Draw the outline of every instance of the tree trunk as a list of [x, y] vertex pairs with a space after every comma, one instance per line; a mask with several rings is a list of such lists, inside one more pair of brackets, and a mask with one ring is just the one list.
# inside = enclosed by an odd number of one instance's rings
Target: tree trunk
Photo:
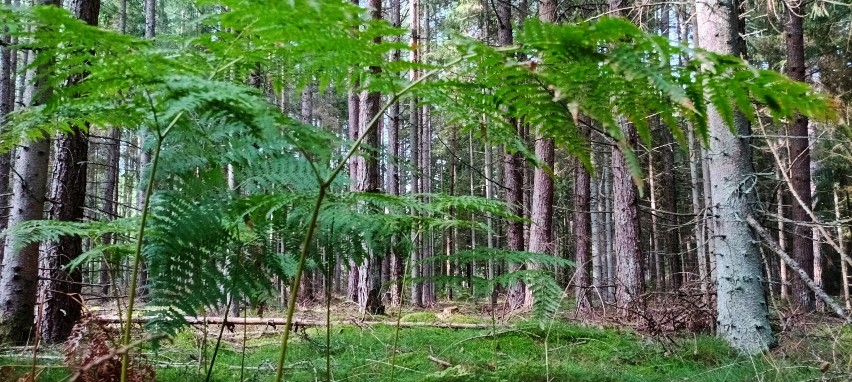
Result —
[[[844, 225], [840, 223], [842, 216], [840, 211], [839, 184], [835, 183], [833, 191], [835, 221], [838, 222], [836, 227], [837, 237], [837, 244], [841, 252], [845, 252], [845, 234]], [[842, 296], [847, 310], [852, 310], [852, 299], [850, 299], [850, 289], [849, 285], [850, 281], [850, 264], [841, 255], [841, 275], [842, 279], [840, 284], [842, 289]]]
[[[742, 353], [753, 354], [763, 351], [775, 343], [768, 316], [768, 309], [764, 294], [760, 256], [753, 233], [744, 219], [751, 214], [751, 203], [755, 200], [752, 192], [747, 193], [739, 186], [753, 174], [750, 141], [740, 136], [750, 136], [750, 127], [742, 115], [735, 116], [735, 125], [729, 128], [716, 109], [708, 105], [707, 117], [710, 136], [709, 159], [709, 175], [712, 180], [713, 222], [717, 269], [717, 334]], [[739, 55], [744, 54], [744, 45], [739, 37], [739, 1], [733, 1], [728, 3], [700, 2], [696, 3], [698, 28], [697, 33], [701, 47], [715, 52]]]
[[[42, 307], [41, 338], [50, 343], [60, 343], [67, 339], [74, 325], [80, 316], [82, 305], [80, 298], [82, 275], [79, 269], [69, 273], [66, 268], [68, 264], [82, 254], [82, 238], [78, 236], [65, 236], [54, 242], [44, 243], [45, 254], [41, 261], [42, 280], [39, 292]], [[48, 217], [53, 220], [64, 221], [83, 221], [86, 191], [88, 152], [88, 135], [74, 126], [67, 136], [58, 138], [54, 149], [55, 155], [49, 198], [51, 204], [48, 210]], [[100, 0], [76, 0], [71, 3], [70, 9], [75, 16], [90, 25], [97, 26], [100, 9]], [[83, 80], [79, 76], [76, 81]]]
[[[591, 238], [590, 234], [591, 228], [590, 204], [591, 184], [590, 174], [581, 160], [575, 160], [574, 205], [574, 222], [575, 256], [576, 266], [573, 278], [575, 289], [576, 302], [578, 309], [587, 309], [592, 305], [589, 296], [590, 277], [588, 271], [591, 253]], [[582, 135], [588, 136], [590, 129], [586, 126], [580, 128]], [[551, 192], [551, 199], [546, 201], [549, 207], [553, 205]], [[532, 215], [535, 217], [535, 208]]]
[[[137, 191], [136, 206], [140, 213], [144, 204], [145, 194], [145, 188], [142, 184], [144, 169], [148, 167], [151, 161], [151, 152], [145, 148], [145, 143], [150, 135], [144, 128], [139, 131], [140, 163], [140, 171], [138, 179], [140, 180]], [[144, 37], [147, 39], [152, 39], [156, 37], [156, 12], [157, 0], [144, 0], [145, 29]], [[143, 260], [140, 264], [139, 276], [137, 285], [135, 286], [138, 290], [137, 295], [143, 300], [147, 299], [148, 291], [147, 287], [148, 281], [148, 272], [146, 263]]]
[[[387, 127], [387, 141], [390, 149], [387, 168], [387, 192], [392, 195], [400, 195], [400, 176], [397, 164], [400, 160], [400, 124], [401, 112], [399, 103], [395, 101], [390, 110], [389, 123]], [[403, 258], [398, 247], [398, 238], [396, 238], [391, 246], [389, 270], [390, 292], [390, 306], [400, 306], [402, 299], [402, 291], [404, 272]], [[391, 24], [397, 28], [401, 27], [401, 0], [391, 0]], [[401, 59], [401, 50], [393, 50], [393, 60], [398, 63]], [[401, 42], [401, 36], [396, 36], [396, 42]]]
[[[13, 236], [5, 240], [3, 265], [0, 277], [0, 343], [5, 342], [26, 343], [33, 331], [33, 317], [38, 291], [38, 277], [39, 243], [33, 243], [21, 247]], [[15, 178], [10, 206], [8, 224], [11, 226], [33, 220], [39, 220], [43, 218], [50, 148], [50, 139], [46, 136], [39, 140], [20, 145], [16, 152], [14, 172], [20, 176]], [[37, 79], [28, 83], [23, 99], [27, 107], [33, 107], [44, 103], [50, 94], [42, 78], [27, 75], [28, 79]], [[37, 5], [61, 6], [59, 0], [43, 0]], [[39, 67], [34, 71], [42, 71], [45, 67]]]
[[[594, 177], [590, 178], [590, 195], [589, 200], [591, 249], [590, 247], [591, 267], [591, 284], [593, 293], [600, 293], [604, 280], [605, 270], [603, 266], [605, 264], [603, 232], [602, 228], [603, 224], [604, 205], [601, 194], [602, 182], [601, 172], [599, 169]], [[592, 168], [602, 168], [601, 164], [600, 156], [598, 152], [599, 148], [595, 143], [591, 143], [591, 158]]]
[[[614, 146], [612, 152], [613, 188], [613, 220], [616, 267], [615, 288], [617, 308], [621, 316], [635, 316], [642, 308], [642, 302], [644, 290], [643, 280], [642, 257], [639, 240], [638, 199], [638, 190], [633, 180], [623, 152]], [[623, 123], [628, 141], [632, 147], [636, 147], [637, 138], [635, 129], [630, 123]]]
[[[640, 237], [638, 215], [638, 189], [632, 178], [624, 153], [617, 146], [613, 146], [612, 153], [613, 185], [613, 199], [614, 241], [616, 261], [616, 276], [615, 280], [616, 296], [616, 304], [620, 315], [625, 316], [635, 315], [641, 307], [644, 290], [642, 265], [643, 261], [640, 249]], [[637, 148], [637, 133], [633, 124], [620, 117], [620, 124], [631, 148]], [[625, 0], [608, 0], [610, 12], [617, 16], [625, 15]]]
[[[358, 156], [352, 158], [357, 168], [352, 191], [375, 193], [379, 192], [379, 174], [378, 157], [375, 150], [379, 147], [381, 127], [377, 126], [368, 131], [369, 123], [378, 115], [381, 105], [381, 94], [377, 92], [363, 92], [361, 96], [360, 114], [358, 118], [359, 130], [359, 135], [366, 135], [362, 145], [362, 149]], [[359, 266], [358, 273], [358, 305], [360, 313], [380, 314], [384, 312], [379, 293], [381, 286], [381, 260], [370, 248], [366, 248], [367, 256]], [[381, 0], [370, 0], [369, 4], [371, 15], [374, 20], [382, 20]], [[371, 67], [372, 75], [378, 77], [381, 73], [379, 67]], [[375, 43], [381, 43], [380, 39], [376, 38]], [[373, 208], [370, 206], [362, 206], [366, 208]]]
[[[806, 208], [810, 208], [812, 203], [811, 186], [810, 155], [808, 136], [808, 119], [799, 114], [788, 127], [790, 138], [789, 144], [791, 165], [792, 191], [798, 194], [805, 206], [798, 203], [792, 203], [792, 218], [795, 222], [792, 246], [793, 257], [800, 266], [807, 271], [809, 277], [814, 278], [814, 256], [812, 236], [811, 220]], [[794, 0], [786, 4], [785, 27], [787, 62], [787, 74], [792, 80], [805, 82], [805, 67], [802, 6], [800, 0]], [[804, 312], [809, 312], [815, 310], [815, 298], [813, 293], [801, 279], [794, 278], [792, 284], [792, 303]]]
[[661, 174], [661, 184], [664, 209], [671, 213], [671, 218], [667, 219], [670, 227], [664, 237], [665, 241], [665, 256], [668, 260], [669, 270], [668, 284], [672, 290], [678, 290], [682, 284], [684, 274], [679, 235], [680, 229], [680, 224], [678, 202], [678, 198], [675, 175], [675, 152], [678, 148], [675, 144], [674, 140], [667, 126], [662, 129], [665, 145], [662, 150], [663, 164], [663, 170]]
[[[10, 35], [6, 33], [5, 27], [0, 30], [0, 131], [5, 131], [4, 127], [5, 123], [6, 117], [14, 108], [14, 78], [13, 57], [17, 54], [9, 45], [12, 40]], [[0, 153], [0, 232], [5, 231], [8, 221], [8, 213], [7, 207], [9, 199], [7, 195], [9, 190], [11, 163], [11, 156], [10, 152]], [[0, 264], [2, 264], [3, 258], [3, 249], [0, 245]], [[5, 4], [10, 5], [12, 1], [6, 0]]]
[[[523, 159], [519, 153], [512, 153], [507, 150], [504, 155], [504, 186], [506, 190], [506, 201], [510, 206], [512, 213], [523, 217], [523, 192], [524, 172]], [[498, 26], [497, 33], [498, 45], [507, 46], [513, 44], [512, 19], [512, 5], [510, 1], [499, 1], [497, 5], [497, 22]], [[507, 238], [508, 249], [518, 251], [524, 251], [524, 223], [519, 221], [508, 221]], [[509, 287], [508, 302], [510, 309], [516, 309], [523, 306], [525, 298], [525, 288], [523, 282], [517, 282]], [[515, 127], [517, 135], [522, 136], [522, 128], [516, 120], [509, 121]], [[510, 271], [520, 270], [523, 264], [510, 264]]]
[[[351, 89], [348, 95], [348, 117], [349, 137], [350, 141], [356, 141], [360, 135], [360, 110], [361, 104], [360, 95]], [[349, 266], [347, 288], [347, 298], [351, 301], [358, 302], [358, 264], [350, 259], [348, 262]], [[361, 176], [363, 157], [353, 156], [348, 163], [350, 179], [355, 180], [360, 179]], [[354, 181], [350, 186], [351, 191], [358, 191], [357, 184]], [[353, 82], [351, 86], [353, 90], [358, 86], [357, 82]], [[352, 1], [357, 4], [357, 0]]]
[[[420, 170], [422, 166], [421, 159], [421, 126], [420, 109], [416, 98], [412, 98], [409, 105], [410, 129], [410, 144], [411, 192], [415, 194], [422, 192], [421, 177]], [[409, 2], [410, 8], [410, 18], [411, 46], [415, 48], [411, 49], [411, 62], [420, 62], [420, 0], [413, 0]], [[412, 278], [416, 279], [422, 276], [420, 263], [423, 246], [422, 233], [416, 229], [412, 234], [411, 273]], [[411, 285], [412, 305], [417, 306], [423, 306], [423, 283], [415, 280]], [[421, 74], [417, 68], [412, 68], [410, 74], [410, 81], [416, 81]]]
[[[297, 300], [301, 304], [306, 304], [315, 301], [314, 284], [312, 281], [314, 270], [312, 269], [304, 269], [299, 281], [300, 283]], [[313, 117], [313, 99], [312, 84], [308, 83], [302, 90], [301, 95], [300, 116], [301, 122], [307, 125], [311, 125]]]
[[[546, 168], [536, 167], [534, 171], [530, 215], [529, 252], [553, 254], [553, 245], [552, 241], [554, 180], [549, 172], [553, 169], [555, 152], [553, 139], [537, 134], [535, 142], [535, 155]], [[539, 17], [542, 22], [549, 23], [555, 23], [556, 17], [556, 0], [541, 0], [539, 10]], [[532, 307], [533, 297], [530, 288], [526, 288], [524, 305]], [[588, 276], [580, 280], [576, 280], [578, 287], [584, 290], [588, 283]], [[588, 207], [588, 175], [586, 171], [586, 207]], [[527, 266], [534, 269], [540, 268], [536, 263], [531, 263]], [[586, 218], [588, 221], [588, 214], [584, 212]], [[586, 232], [586, 238], [588, 243], [588, 232]], [[579, 262], [577, 269], [581, 269]]]

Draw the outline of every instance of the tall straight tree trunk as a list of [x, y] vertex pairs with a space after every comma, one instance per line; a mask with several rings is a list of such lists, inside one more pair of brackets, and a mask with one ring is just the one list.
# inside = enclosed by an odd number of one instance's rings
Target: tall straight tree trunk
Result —
[[[616, 263], [616, 276], [615, 281], [617, 309], [622, 316], [634, 315], [641, 306], [644, 291], [642, 261], [642, 255], [640, 249], [640, 237], [638, 213], [638, 189], [632, 178], [625, 155], [617, 146], [613, 146], [612, 153], [613, 185], [613, 200], [614, 240]], [[634, 125], [622, 117], [620, 123], [631, 148], [637, 148], [637, 134]], [[608, 0], [610, 12], [618, 16], [623, 16], [626, 4], [626, 0]]]
[[[297, 301], [302, 304], [306, 304], [314, 301], [315, 299], [313, 277], [314, 270], [305, 269], [302, 274], [298, 293]], [[313, 114], [313, 89], [312, 84], [309, 83], [302, 89], [300, 103], [300, 114], [301, 122], [307, 125], [312, 124]]]
[[[591, 263], [591, 284], [593, 293], [600, 293], [605, 271], [602, 266], [605, 262], [604, 255], [604, 247], [602, 226], [603, 220], [602, 216], [604, 212], [601, 191], [601, 175], [599, 170], [594, 177], [590, 177], [590, 204], [589, 208], [590, 214], [590, 225], [591, 247], [590, 251]], [[591, 162], [592, 168], [601, 168], [601, 163], [598, 151], [599, 149], [596, 144], [591, 142]]]
[[653, 284], [655, 289], [660, 290], [664, 289], [665, 277], [663, 259], [661, 252], [659, 220], [660, 211], [658, 207], [656, 172], [654, 157], [655, 148], [651, 147], [647, 152], [648, 176], [648, 190], [650, 206], [650, 218], [651, 222], [650, 243], [650, 247], [648, 259], [648, 272], [645, 273], [646, 278], [653, 276]]
[[[810, 153], [808, 135], [808, 119], [802, 115], [798, 115], [788, 128], [790, 137], [789, 146], [790, 150], [792, 190], [800, 197], [804, 206], [797, 202], [792, 202], [792, 218], [795, 222], [792, 246], [793, 257], [800, 266], [807, 272], [809, 277], [814, 278], [814, 257], [811, 222], [807, 209], [811, 208], [812, 199], [811, 188]], [[786, 4], [785, 27], [787, 62], [787, 74], [792, 80], [805, 82], [805, 68], [802, 3], [800, 0], [793, 0]], [[794, 278], [792, 284], [792, 303], [802, 311], [809, 312], [815, 310], [815, 298], [813, 293], [801, 279]]]
[[[613, 147], [612, 154], [613, 186], [613, 223], [614, 235], [613, 242], [616, 260], [615, 290], [617, 308], [621, 316], [632, 316], [642, 309], [641, 305], [644, 291], [642, 261], [639, 238], [638, 199], [638, 190], [633, 180], [623, 152], [616, 147]], [[630, 123], [622, 123], [626, 127], [625, 133], [631, 146], [636, 147], [637, 138], [635, 129]]]
[[[733, 347], [741, 352], [751, 354], [759, 353], [775, 343], [768, 316], [768, 309], [764, 293], [761, 259], [756, 243], [756, 238], [745, 219], [752, 211], [751, 203], [755, 200], [753, 192], [745, 193], [741, 186], [753, 173], [750, 140], [742, 137], [751, 136], [750, 127], [742, 114], [735, 116], [735, 125], [729, 127], [716, 109], [708, 105], [707, 116], [710, 136], [709, 159], [709, 176], [712, 180], [712, 210], [717, 269], [717, 333]], [[701, 47], [715, 52], [737, 55], [744, 55], [744, 44], [740, 37], [740, 2], [735, 0], [727, 3], [700, 1], [696, 3], [698, 29], [697, 34]]]
[[[840, 199], [838, 190], [840, 187], [838, 183], [835, 183], [833, 189], [833, 193], [835, 220], [838, 222], [836, 229], [837, 239], [837, 243], [840, 251], [845, 253], [846, 248], [844, 224], [839, 223], [842, 218], [840, 207]], [[850, 299], [850, 289], [849, 285], [850, 281], [850, 265], [842, 255], [841, 258], [841, 275], [842, 279], [840, 284], [842, 289], [842, 296], [847, 310], [852, 310], [852, 299]]]
[[[82, 302], [80, 298], [82, 275], [79, 268], [69, 273], [66, 268], [68, 264], [82, 254], [82, 238], [78, 236], [63, 236], [58, 241], [45, 243], [45, 254], [41, 262], [42, 281], [40, 285], [40, 298], [42, 305], [42, 311], [40, 327], [42, 339], [50, 343], [59, 343], [66, 340], [81, 314]], [[67, 136], [58, 138], [54, 149], [55, 155], [49, 199], [51, 204], [48, 210], [48, 217], [53, 220], [64, 221], [83, 221], [86, 191], [88, 152], [88, 135], [77, 127], [73, 127]], [[74, 0], [69, 7], [77, 18], [90, 25], [97, 26], [100, 9], [100, 0]], [[80, 76], [77, 81], [82, 80]]]
[[[420, 109], [416, 98], [412, 98], [409, 105], [410, 131], [410, 166], [412, 174], [411, 179], [411, 192], [415, 194], [422, 192], [421, 175], [420, 171], [421, 167], [421, 126]], [[410, 0], [410, 13], [411, 51], [411, 62], [420, 62], [420, 0]], [[416, 228], [412, 238], [413, 245], [411, 256], [411, 276], [415, 279], [422, 277], [420, 262], [423, 246], [423, 233]], [[423, 306], [423, 282], [414, 280], [411, 285], [412, 305], [417, 306]], [[409, 79], [413, 82], [419, 79], [420, 73], [417, 68], [412, 68]]]
[[[361, 104], [360, 95], [354, 90], [357, 85], [357, 81], [351, 85], [352, 87], [348, 95], [348, 117], [349, 137], [350, 141], [356, 140], [360, 135], [360, 112]], [[349, 301], [358, 302], [358, 288], [359, 272], [358, 264], [351, 259], [349, 261], [349, 268], [347, 282], [347, 297]], [[364, 158], [352, 157], [349, 164], [349, 175], [352, 180], [358, 179], [362, 176], [360, 173], [361, 169], [358, 162]], [[357, 191], [356, 184], [352, 183], [350, 186], [351, 191]], [[357, 0], [352, 1], [357, 4]]]
[[[523, 216], [523, 208], [524, 204], [523, 197], [524, 169], [521, 154], [506, 150], [504, 156], [504, 186], [506, 190], [506, 201], [510, 206], [511, 212], [519, 216]], [[499, 46], [507, 46], [513, 44], [512, 20], [512, 5], [510, 0], [497, 2], [497, 37]], [[507, 234], [508, 249], [518, 251], [524, 251], [524, 222], [514, 221], [508, 221]], [[516, 309], [523, 306], [525, 298], [525, 285], [519, 281], [510, 286], [508, 299], [509, 309]], [[518, 135], [522, 137], [522, 127], [515, 119], [510, 122], [515, 128]], [[514, 271], [521, 268], [523, 264], [510, 264], [510, 270]]]
[[[145, 188], [142, 184], [144, 170], [148, 167], [151, 161], [151, 152], [145, 148], [145, 143], [150, 135], [144, 128], [139, 131], [140, 163], [140, 170], [139, 177], [140, 183], [137, 187], [137, 192], [136, 205], [137, 209], [141, 214], [144, 203], [145, 193]], [[144, 38], [153, 40], [156, 36], [156, 13], [157, 0], [144, 0], [145, 29]], [[138, 288], [138, 296], [144, 300], [147, 298], [148, 292], [147, 286], [148, 282], [148, 272], [146, 263], [144, 261], [140, 263], [140, 270], [138, 282], [137, 286], [130, 286]]]
[[[21, 247], [12, 237], [5, 239], [3, 266], [0, 275], [0, 343], [4, 342], [25, 343], [33, 333], [34, 327], [33, 322], [38, 290], [38, 276], [39, 244], [35, 242]], [[45, 136], [37, 141], [20, 145], [15, 155], [14, 173], [19, 175], [14, 180], [8, 222], [10, 226], [43, 218], [50, 149], [50, 139]], [[27, 84], [23, 99], [26, 106], [31, 107], [43, 104], [51, 93], [42, 78], [28, 75], [28, 79], [38, 79]], [[38, 5], [61, 6], [61, 2], [57, 0], [38, 1]], [[46, 68], [42, 67], [34, 70], [41, 71]]]
[[[425, 202], [431, 202], [430, 195], [433, 191], [432, 181], [433, 177], [432, 168], [432, 140], [433, 132], [431, 106], [423, 104], [420, 116], [421, 122], [421, 160], [420, 164], [422, 188], [421, 192], [425, 194]], [[435, 286], [435, 263], [431, 261], [435, 251], [435, 242], [434, 237], [435, 233], [432, 229], [424, 230], [422, 238], [424, 243], [422, 252], [423, 264], [421, 268], [423, 280], [423, 293], [422, 302], [424, 306], [434, 306], [437, 302], [437, 298]], [[428, 3], [421, 3], [421, 21], [420, 26], [422, 34], [421, 43], [417, 45], [422, 48], [421, 56], [427, 54], [431, 37], [430, 9]]]
[[[553, 205], [554, 183], [553, 179], [548, 171], [553, 169], [555, 152], [553, 139], [537, 134], [535, 142], [535, 155], [547, 169], [539, 167], [534, 168], [530, 218], [531, 222], [528, 251], [532, 252], [552, 254], [553, 250]], [[556, 23], [557, 13], [555, 0], [541, 0], [539, 7], [539, 19], [545, 23]], [[531, 306], [533, 302], [533, 297], [530, 289], [526, 288], [524, 305]], [[580, 280], [576, 280], [578, 288], [586, 289], [588, 282], [588, 276]], [[586, 207], [588, 207], [588, 174], [586, 171], [586, 190], [584, 194], [586, 199]], [[534, 269], [540, 267], [532, 262], [529, 267]], [[578, 269], [585, 269], [578, 262]], [[588, 219], [587, 211], [582, 213]], [[588, 244], [588, 230], [585, 236]], [[589, 259], [587, 251], [584, 258]]]
[[[13, 58], [17, 53], [9, 46], [12, 41], [11, 37], [4, 28], [0, 28], [0, 131], [5, 131], [4, 127], [7, 115], [14, 110], [14, 78], [15, 68], [13, 68]], [[5, 231], [8, 221], [8, 212], [7, 207], [9, 199], [7, 195], [9, 190], [11, 163], [11, 153], [8, 152], [4, 153], [0, 153], [0, 232]], [[3, 249], [0, 245], [0, 264], [2, 264], [3, 258]], [[10, 0], [3, 2], [7, 5], [11, 4]]]
[[704, 213], [703, 199], [701, 195], [703, 187], [702, 172], [700, 165], [702, 161], [700, 145], [696, 140], [694, 128], [691, 125], [687, 132], [689, 141], [690, 158], [691, 197], [692, 199], [693, 211], [696, 221], [693, 231], [695, 243], [697, 276], [699, 283], [699, 287], [705, 301], [709, 301], [709, 282], [706, 251], [707, 245]]
[[612, 184], [613, 180], [612, 171], [612, 157], [611, 153], [603, 155], [606, 157], [602, 177], [603, 181], [604, 209], [606, 211], [604, 219], [604, 242], [605, 256], [606, 284], [607, 286], [605, 296], [607, 302], [614, 302], [616, 290], [616, 268], [617, 264], [613, 241], [614, 235], [613, 221], [614, 215], [613, 211], [614, 203], [612, 191]]
[[[381, 100], [380, 92], [362, 92], [359, 122], [361, 135], [367, 134], [362, 144], [368, 151], [362, 156], [355, 158], [359, 167], [358, 176], [355, 180], [355, 191], [374, 193], [379, 192], [379, 165], [377, 151], [379, 147], [381, 128], [377, 126], [368, 132], [369, 124], [379, 113]], [[379, 293], [381, 288], [381, 260], [372, 250], [368, 249], [367, 256], [359, 266], [358, 299], [359, 312], [377, 314], [384, 311]], [[382, 0], [370, 0], [369, 4], [371, 16], [374, 20], [382, 20]], [[381, 73], [380, 67], [370, 67], [373, 76], [378, 77]], [[380, 38], [376, 37], [375, 42], [380, 43]]]
[[[448, 182], [448, 196], [455, 196], [456, 190], [456, 160], [458, 149], [457, 128], [450, 125], [450, 139], [448, 151], [450, 151], [448, 168], [447, 170], [449, 179]], [[455, 239], [456, 227], [448, 229], [445, 233], [445, 249], [444, 254], [447, 258], [445, 265], [445, 274], [450, 280], [455, 274], [456, 270], [451, 256], [455, 253]], [[452, 283], [447, 283], [447, 298], [452, 301], [454, 297]], [[448, 213], [448, 219], [455, 219], [455, 210], [451, 207]]]
[[[574, 229], [576, 266], [573, 278], [575, 289], [576, 302], [578, 309], [587, 309], [592, 305], [589, 296], [590, 279], [588, 270], [591, 256], [591, 206], [591, 183], [590, 174], [581, 160], [575, 160], [574, 208]], [[581, 129], [581, 134], [588, 136], [590, 129], [584, 125]], [[553, 205], [552, 197], [548, 204]]]
[[[121, 145], [121, 127], [111, 127], [109, 130], [109, 141], [106, 151], [106, 162], [107, 168], [105, 176], [103, 196], [104, 200], [103, 212], [109, 220], [117, 218], [118, 192], [119, 173]], [[99, 283], [101, 286], [101, 294], [106, 297], [109, 293], [110, 287], [113, 281], [111, 276], [118, 264], [106, 254], [107, 258], [102, 259], [99, 275]], [[120, 33], [126, 34], [127, 22], [127, 0], [120, 0], [119, 5], [119, 10], [118, 29]], [[114, 244], [114, 238], [112, 234], [107, 234], [102, 238], [104, 245], [109, 245]]]
[[[392, 106], [390, 111], [389, 122], [387, 126], [387, 140], [389, 147], [389, 156], [387, 168], [387, 192], [392, 195], [400, 195], [400, 177], [398, 165], [400, 158], [400, 122], [401, 114], [400, 105], [397, 101]], [[402, 299], [402, 293], [404, 266], [397, 238], [391, 247], [390, 254], [389, 277], [390, 283], [390, 306], [400, 306]], [[391, 23], [394, 27], [401, 28], [401, 0], [391, 0]], [[393, 60], [398, 63], [401, 59], [401, 51], [396, 49], [393, 53]], [[402, 37], [396, 36], [396, 42], [400, 42]]]

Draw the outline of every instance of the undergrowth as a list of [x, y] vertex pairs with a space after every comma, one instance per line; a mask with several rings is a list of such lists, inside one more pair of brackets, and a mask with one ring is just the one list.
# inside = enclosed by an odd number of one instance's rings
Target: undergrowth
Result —
[[[390, 381], [393, 373], [395, 381], [522, 381], [526, 382], [545, 381], [804, 381], [831, 376], [842, 378], [841, 365], [830, 365], [827, 375], [819, 371], [824, 362], [813, 356], [813, 347], [794, 354], [788, 348], [752, 358], [739, 356], [721, 340], [702, 335], [659, 341], [624, 329], [603, 329], [558, 323], [527, 321], [511, 327], [497, 327], [495, 332], [488, 330], [459, 330], [423, 327], [401, 329], [395, 367], [390, 364], [395, 327], [389, 326], [360, 327], [352, 325], [333, 327], [329, 350], [332, 357], [331, 381]], [[257, 328], [252, 328], [247, 340], [244, 364], [242, 358], [241, 329], [232, 334], [220, 349], [211, 381], [267, 381], [274, 375], [278, 349], [275, 335], [258, 335]], [[206, 355], [200, 329], [185, 329], [172, 343], [164, 342], [160, 349], [146, 349], [147, 356], [157, 369], [157, 381], [201, 382], [205, 380], [206, 365], [212, 354], [212, 338], [206, 345]], [[293, 339], [287, 380], [298, 381], [326, 380], [324, 328], [308, 328], [299, 330]], [[48, 355], [39, 365], [48, 367], [39, 376], [40, 381], [65, 381], [69, 375]], [[2, 365], [27, 365], [26, 357], [5, 354], [0, 359]], [[849, 334], [840, 332], [838, 337], [826, 336], [824, 328], [813, 335], [823, 336], [826, 355], [832, 351], [832, 340]], [[5, 370], [15, 370], [22, 374], [28, 368], [23, 367]], [[266, 333], [271, 334], [276, 330], [267, 328]], [[216, 328], [210, 327], [207, 332], [216, 332]]]

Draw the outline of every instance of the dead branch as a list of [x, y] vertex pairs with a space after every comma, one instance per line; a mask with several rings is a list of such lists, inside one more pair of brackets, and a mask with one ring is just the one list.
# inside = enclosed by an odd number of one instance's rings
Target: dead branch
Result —
[[448, 368], [453, 366], [451, 363], [440, 359], [432, 355], [429, 355], [428, 358], [431, 361], [443, 367]]
[[[347, 321], [336, 321], [331, 323], [331, 325], [363, 325], [367, 326], [380, 325], [408, 327], [427, 327], [457, 329], [488, 329], [493, 326], [489, 324], [458, 323], [440, 322], [402, 322], [398, 323], [394, 321], [371, 321], [349, 320]], [[261, 325], [275, 327], [281, 325], [285, 325], [286, 320], [282, 318], [228, 318], [227, 320], [223, 317], [201, 317], [185, 316], [184, 318], [190, 325], [217, 324], [238, 325]], [[293, 321], [293, 327], [322, 327], [326, 326], [325, 320], [307, 320], [297, 319]], [[98, 322], [106, 324], [115, 324], [124, 322], [125, 318], [114, 315], [93, 316], [93, 318]], [[146, 323], [153, 318], [147, 317], [134, 317], [131, 322], [142, 324]]]
[[798, 274], [800, 278], [815, 294], [819, 298], [828, 306], [833, 310], [835, 314], [844, 320], [849, 324], [852, 324], [852, 318], [845, 312], [843, 308], [822, 290], [808, 275], [798, 264], [795, 260], [790, 257], [775, 241], [772, 236], [751, 214], [745, 217], [748, 223], [758, 234], [764, 241], [767, 246], [774, 252], [793, 270]]

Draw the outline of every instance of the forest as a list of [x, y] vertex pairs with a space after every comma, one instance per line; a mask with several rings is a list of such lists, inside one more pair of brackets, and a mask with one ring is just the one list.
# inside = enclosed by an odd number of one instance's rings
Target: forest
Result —
[[0, 0], [0, 381], [100, 381], [831, 381], [852, 379], [852, 129], [852, 4], [845, 0], [640, 1], [531, 0]]

